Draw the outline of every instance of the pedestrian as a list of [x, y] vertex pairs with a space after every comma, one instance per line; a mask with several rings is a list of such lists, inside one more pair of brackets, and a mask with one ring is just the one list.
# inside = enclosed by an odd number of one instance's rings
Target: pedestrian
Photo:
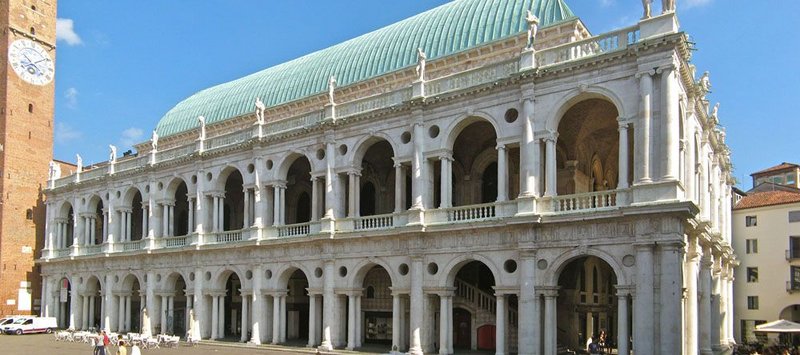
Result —
[[141, 355], [141, 351], [139, 347], [136, 343], [133, 343], [131, 348], [131, 352], [130, 355]]
[[120, 341], [119, 339], [118, 344], [116, 355], [127, 355], [127, 349], [126, 349], [124, 340], [121, 339], [121, 335], [120, 337]]
[[110, 342], [110, 340], [107, 335], [105, 331], [106, 330], [101, 330], [97, 337], [97, 342], [96, 340], [95, 346], [94, 355], [106, 355], [106, 351], [107, 347]]

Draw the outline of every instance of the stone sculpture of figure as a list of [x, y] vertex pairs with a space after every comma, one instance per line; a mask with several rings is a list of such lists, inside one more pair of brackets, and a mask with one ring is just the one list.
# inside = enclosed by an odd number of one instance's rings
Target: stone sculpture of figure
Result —
[[153, 130], [152, 133], [151, 138], [151, 142], [152, 150], [155, 151], [157, 150], [158, 143], [158, 139], [159, 137], [156, 130]]
[[676, 8], [676, 4], [675, 0], [662, 0], [662, 13], [668, 13], [675, 12]]
[[698, 83], [700, 86], [704, 94], [710, 92], [711, 90], [711, 85], [708, 71], [706, 71], [701, 78]]
[[77, 167], [76, 170], [78, 173], [82, 172], [83, 165], [82, 158], [79, 154], [76, 154], [76, 163]]
[[425, 80], [426, 58], [427, 59], [426, 53], [421, 49], [423, 48], [418, 48], [417, 53], [417, 59], [418, 63], [416, 67], [416, 73], [420, 82]]
[[527, 48], [533, 48], [535, 42], [535, 38], [538, 32], [539, 18], [533, 14], [530, 10], [527, 10], [526, 21], [528, 25], [528, 39]]
[[117, 148], [113, 145], [109, 145], [110, 152], [109, 155], [109, 162], [116, 162], [117, 152]]
[[694, 80], [696, 76], [696, 66], [693, 64], [689, 64], [688, 66], [691, 74], [692, 80]]
[[642, 4], [644, 9], [643, 19], [647, 19], [651, 17], [651, 6], [652, 0], [642, 0]]
[[52, 180], [60, 178], [60, 167], [56, 162], [52, 161], [50, 161], [49, 166], [49, 180]]
[[264, 116], [265, 104], [259, 99], [261, 98], [256, 98], [255, 104], [256, 108], [256, 113], [257, 121], [260, 125], [265, 123]]
[[200, 124], [200, 134], [199, 139], [204, 140], [206, 136], [206, 124], [205, 117], [203, 116], [198, 116], [198, 118], [197, 119]]
[[711, 116], [714, 121], [717, 122], [718, 122], [718, 113], [720, 105], [720, 103], [716, 103], [712, 110]]
[[334, 75], [333, 75], [329, 77], [328, 88], [329, 103], [332, 105], [335, 103], [334, 98], [334, 91], [337, 83], [336, 79]]

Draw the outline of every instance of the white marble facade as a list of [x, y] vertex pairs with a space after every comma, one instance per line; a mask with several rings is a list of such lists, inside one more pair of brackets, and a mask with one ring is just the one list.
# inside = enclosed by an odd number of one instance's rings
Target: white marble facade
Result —
[[[463, 57], [428, 60], [427, 81], [385, 84], [373, 80], [331, 105], [322, 99], [302, 104], [319, 105], [309, 114], [261, 123], [253, 115], [208, 127], [208, 135], [198, 140], [196, 131], [176, 137], [139, 145], [139, 155], [51, 181], [47, 191], [47, 238], [41, 257], [43, 314], [58, 317], [64, 327], [85, 329], [96, 325], [117, 333], [139, 329], [139, 310], [146, 306], [154, 331], [177, 333], [189, 329], [187, 310], [193, 308], [202, 339], [234, 338], [258, 344], [291, 342], [294, 338], [322, 348], [358, 348], [371, 339], [384, 337], [386, 349], [414, 353], [454, 354], [461, 346], [478, 347], [489, 331], [496, 353], [554, 354], [604, 327], [621, 354], [710, 354], [725, 351], [732, 343], [732, 268], [737, 263], [730, 247], [730, 190], [732, 182], [729, 152], [690, 62], [690, 45], [672, 12], [641, 21], [637, 26], [592, 37], [575, 36], [580, 21], [564, 24], [570, 44], [529, 50], [524, 35], [509, 41], [508, 51], [473, 50], [480, 59], [466, 63]], [[491, 273], [490, 290], [457, 278], [459, 270], [475, 261]], [[585, 266], [601, 276], [590, 277], [575, 262]], [[610, 38], [617, 47], [599, 49]], [[453, 325], [469, 324], [468, 335]], [[461, 320], [462, 309], [469, 311], [469, 321]], [[69, 287], [65, 303], [59, 288]]]

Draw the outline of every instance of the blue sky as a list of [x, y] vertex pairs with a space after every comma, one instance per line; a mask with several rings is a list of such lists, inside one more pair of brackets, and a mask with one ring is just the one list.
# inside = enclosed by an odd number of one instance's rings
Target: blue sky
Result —
[[[108, 144], [116, 144], [120, 152], [130, 149], [131, 144], [145, 141], [162, 115], [181, 100], [201, 89], [234, 79], [332, 45], [448, 2], [444, 0], [391, 1], [385, 0], [306, 0], [302, 1], [216, 0], [194, 1], [87, 0], [83, 1], [58, 1], [58, 50], [57, 54], [55, 159], [74, 161], [76, 152], [81, 154], [85, 164], [107, 159]], [[800, 1], [678, 0], [678, 12], [682, 28], [697, 43], [693, 61], [701, 72], [709, 69], [713, 86], [711, 100], [721, 102], [720, 119], [727, 131], [728, 143], [733, 151], [734, 173], [743, 188], [750, 188], [750, 173], [785, 161], [800, 163], [794, 147], [795, 132], [800, 132], [800, 120], [790, 104], [800, 99], [800, 72], [793, 66], [800, 57], [800, 47], [792, 32], [791, 14], [800, 13]], [[566, 0], [571, 8], [595, 34], [635, 24], [641, 15], [641, 0]]]

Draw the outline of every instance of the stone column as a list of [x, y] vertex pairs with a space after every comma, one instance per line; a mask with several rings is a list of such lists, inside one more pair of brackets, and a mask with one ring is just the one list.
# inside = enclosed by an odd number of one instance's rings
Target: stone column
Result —
[[414, 355], [423, 355], [422, 342], [423, 312], [423, 302], [425, 302], [422, 286], [423, 286], [423, 259], [420, 257], [413, 257], [411, 265], [410, 314], [410, 348], [408, 353]]
[[653, 244], [635, 244], [636, 252], [636, 299], [633, 324], [636, 324], [636, 329], [634, 341], [636, 352], [642, 354], [655, 354], [654, 335], [654, 292], [653, 281], [654, 277]]
[[241, 325], [241, 335], [240, 342], [247, 342], [248, 340], [247, 335], [249, 326], [248, 325], [248, 318], [250, 317], [249, 312], [249, 301], [247, 296], [252, 296], [248, 295], [242, 294], [242, 302]]
[[190, 197], [188, 199], [188, 218], [187, 235], [191, 235], [195, 230], [195, 199]]
[[316, 314], [317, 312], [316, 308], [317, 304], [317, 294], [309, 294], [309, 321], [308, 342], [307, 346], [312, 347], [316, 346], [317, 342], [316, 334], [317, 324]]
[[[156, 300], [155, 297], [155, 272], [151, 271], [148, 271], [146, 277], [147, 275], [147, 282], [145, 286], [145, 292], [146, 298], [143, 303], [147, 309], [150, 316], [150, 329], [153, 329], [152, 325], [153, 325], [155, 319], [152, 317], [156, 316], [152, 313], [155, 309]], [[164, 331], [162, 328], [162, 334]]]
[[722, 262], [719, 256], [715, 255], [715, 259], [712, 272], [711, 291], [711, 349], [716, 352], [721, 349], [722, 342], [721, 336], [722, 312], [720, 292], [721, 284], [721, 264]]
[[280, 341], [284, 344], [287, 340], [287, 310], [286, 301], [287, 293], [282, 293], [280, 296], [280, 306], [281, 310], [280, 317]]
[[347, 173], [349, 185], [348, 218], [360, 217], [360, 171], [352, 170]]
[[219, 297], [216, 295], [211, 295], [212, 299], [212, 312], [211, 335], [211, 340], [219, 338], [219, 301]]
[[103, 323], [102, 327], [106, 332], [110, 332], [112, 327], [113, 317], [113, 309], [114, 297], [112, 292], [113, 282], [113, 275], [106, 275], [105, 279], [105, 283], [103, 287], [104, 294], [105, 292], [103, 305], [105, 309]]
[[506, 326], [506, 314], [507, 312], [505, 300], [505, 294], [496, 292], [495, 294], [496, 298], [496, 342], [495, 340], [496, 348], [496, 355], [505, 355]]
[[557, 315], [556, 302], [558, 294], [558, 288], [543, 289], [543, 295], [545, 299], [545, 310], [544, 333], [544, 355], [556, 355], [556, 345], [557, 347], [556, 339]]
[[539, 172], [539, 141], [535, 138], [534, 111], [534, 103], [531, 92], [525, 94], [522, 103], [522, 115], [523, 119], [522, 136], [520, 147], [520, 196], [529, 197], [537, 196], [539, 192], [538, 186]]
[[439, 355], [448, 355], [448, 346], [447, 348], [448, 340], [449, 320], [448, 316], [449, 312], [448, 295], [445, 293], [440, 293], [439, 298], [440, 298], [439, 317], [440, 322], [439, 327]]
[[452, 207], [452, 163], [453, 159], [450, 153], [440, 156], [440, 192], [441, 196], [439, 208], [447, 208]]
[[285, 224], [283, 219], [285, 206], [283, 203], [284, 198], [283, 197], [286, 187], [284, 184], [275, 184], [273, 188], [274, 188], [274, 210], [274, 218], [273, 218], [275, 226], [280, 226]]
[[165, 333], [167, 329], [168, 317], [168, 298], [167, 294], [162, 294], [159, 296], [161, 300], [160, 321], [161, 333]]
[[496, 147], [498, 154], [498, 169], [497, 198], [497, 202], [503, 202], [508, 200], [508, 163], [506, 147], [507, 146], [500, 144]]
[[711, 270], [713, 263], [712, 257], [708, 248], [704, 248], [702, 257], [700, 261], [698, 304], [699, 315], [698, 319], [699, 337], [698, 342], [701, 355], [712, 355], [711, 342], [711, 287], [712, 279]]
[[127, 295], [126, 297], [125, 295], [125, 330], [129, 332], [131, 329], [131, 310], [132, 312], [131, 304], [131, 300], [132, 296], [131, 295]]
[[661, 180], [668, 181], [674, 181], [678, 179], [679, 175], [679, 125], [678, 108], [679, 102], [675, 75], [674, 64], [657, 69], [661, 76], [661, 100], [663, 121], [662, 132], [663, 139], [661, 143], [662, 148], [661, 167], [662, 173]]
[[281, 331], [280, 316], [282, 312], [281, 307], [280, 293], [277, 292], [273, 294], [273, 316], [272, 323], [273, 321], [272, 337], [272, 344], [280, 344], [280, 335]]
[[682, 310], [683, 284], [682, 271], [683, 249], [681, 245], [677, 243], [671, 244], [660, 244], [660, 294], [660, 298], [661, 316], [659, 321], [660, 325], [660, 348], [662, 354], [678, 354], [682, 352], [683, 336], [681, 316]]
[[261, 292], [262, 284], [262, 280], [264, 273], [263, 266], [260, 264], [256, 264], [253, 271], [252, 298], [252, 334], [250, 342], [257, 345], [261, 345], [261, 324], [264, 320], [263, 309], [263, 297]]
[[250, 215], [251, 210], [250, 187], [243, 189], [244, 197], [244, 207], [243, 224], [243, 228], [249, 228], [251, 225], [251, 213]]
[[129, 242], [132, 241], [132, 210], [130, 209], [126, 209], [124, 213], [125, 213], [125, 240]]
[[557, 196], [557, 167], [556, 148], [556, 144], [558, 133], [556, 132], [550, 132], [549, 136], [545, 138], [546, 148], [546, 183], [545, 196]]
[[81, 325], [80, 329], [83, 330], [88, 330], [89, 317], [88, 313], [89, 307], [89, 298], [86, 294], [81, 296], [82, 301], [81, 318]]
[[362, 331], [361, 327], [363, 322], [361, 308], [361, 300], [362, 298], [361, 291], [358, 291], [355, 296], [356, 298], [356, 320], [355, 327], [356, 331], [355, 346], [357, 348], [361, 348], [362, 344], [361, 337], [362, 339]]
[[395, 205], [394, 212], [398, 213], [402, 212], [405, 208], [404, 199], [405, 195], [405, 191], [404, 187], [405, 183], [405, 175], [403, 166], [399, 163], [395, 162], [394, 164], [395, 170]]
[[424, 136], [423, 127], [424, 123], [420, 117], [413, 124], [413, 144], [412, 167], [412, 197], [413, 201], [412, 205], [412, 209], [424, 209], [424, 195], [426, 188], [426, 182], [425, 184], [426, 175], [424, 171], [424, 158], [423, 154], [424, 146]]
[[540, 342], [541, 336], [538, 308], [539, 298], [535, 292], [536, 274], [536, 251], [528, 249], [520, 252], [521, 263], [520, 274], [519, 318], [518, 333], [518, 351], [520, 355], [524, 355], [537, 354], [541, 346]]
[[401, 295], [395, 291], [392, 291], [393, 306], [392, 311], [392, 348], [394, 352], [395, 348], [398, 352], [402, 348], [400, 338], [400, 333], [402, 326], [400, 321], [401, 315]]
[[311, 203], [311, 221], [318, 221], [320, 217], [319, 194], [320, 193], [319, 184], [320, 177], [313, 176], [311, 179], [312, 190]]
[[205, 300], [203, 293], [203, 285], [202, 281], [204, 277], [202, 268], [197, 267], [194, 273], [195, 275], [192, 308], [195, 314], [195, 325], [198, 333], [201, 338], [205, 335], [203, 331], [207, 328]]
[[356, 327], [355, 328], [356, 318], [356, 298], [354, 294], [348, 294], [348, 316], [347, 320], [348, 324], [347, 329], [347, 350], [351, 350], [355, 349]]
[[686, 336], [686, 348], [685, 350], [687, 355], [696, 355], [699, 349], [698, 336], [698, 323], [699, 319], [698, 310], [698, 264], [700, 255], [696, 252], [698, 247], [696, 238], [690, 238], [690, 249], [686, 259], [686, 283], [687, 295], [685, 303], [685, 322], [684, 324]]
[[732, 268], [729, 268], [729, 275], [727, 285], [727, 296], [728, 302], [726, 302], [727, 306], [727, 313], [729, 318], [726, 322], [728, 329], [728, 340], [729, 344], [735, 344], [733, 323], [734, 315], [734, 308], [733, 304], [734, 300], [733, 291], [734, 273]]
[[323, 322], [322, 341], [319, 349], [330, 351], [334, 348], [334, 337], [338, 330], [336, 323], [340, 320], [335, 318], [336, 297], [334, 290], [335, 283], [334, 278], [334, 261], [329, 259], [324, 261], [323, 308]]
[[640, 78], [641, 116], [638, 127], [636, 127], [637, 139], [635, 150], [635, 161], [634, 166], [638, 168], [635, 172], [635, 177], [636, 183], [646, 183], [651, 182], [650, 171], [650, 162], [651, 158], [650, 153], [650, 128], [652, 117], [651, 111], [652, 107], [653, 84], [652, 79], [652, 71], [636, 74]]
[[619, 153], [618, 160], [619, 172], [617, 189], [625, 189], [629, 187], [628, 178], [629, 174], [628, 165], [628, 145], [628, 122], [620, 122], [618, 127], [619, 135]]
[[628, 299], [630, 291], [625, 288], [617, 287], [618, 313], [617, 326], [618, 328], [617, 333], [618, 355], [630, 355], [629, 340], [630, 335], [628, 318]]
[[326, 132], [326, 152], [325, 156], [326, 164], [326, 171], [325, 180], [326, 184], [325, 191], [325, 207], [326, 209], [324, 219], [333, 220], [342, 216], [338, 206], [339, 206], [340, 191], [338, 175], [335, 170], [335, 155], [336, 151], [335, 146], [335, 142], [333, 139], [332, 134]]
[[96, 296], [97, 295], [93, 294], [89, 297], [89, 310], [88, 314], [89, 322], [90, 323], [86, 324], [87, 328], [94, 328], [95, 324], [95, 316]]

